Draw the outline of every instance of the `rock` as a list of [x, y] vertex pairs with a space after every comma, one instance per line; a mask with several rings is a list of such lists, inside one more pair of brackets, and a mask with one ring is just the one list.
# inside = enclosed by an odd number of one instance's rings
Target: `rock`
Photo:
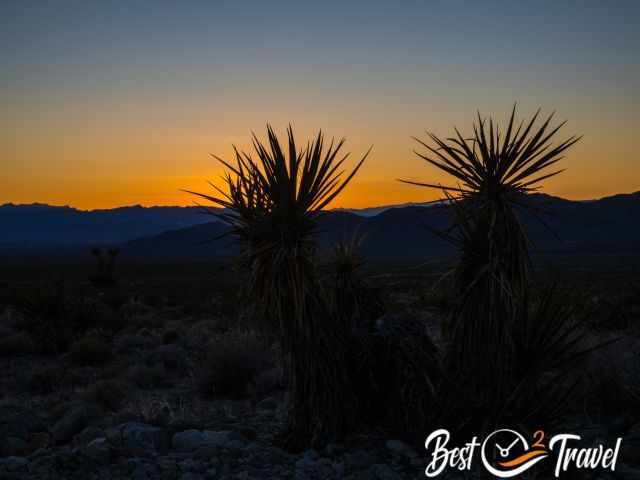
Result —
[[155, 349], [147, 358], [147, 363], [154, 364], [158, 363], [163, 365], [166, 370], [171, 371], [184, 371], [187, 366], [187, 356], [184, 349], [176, 345], [162, 345]]
[[21, 472], [26, 471], [29, 464], [29, 460], [23, 457], [13, 456], [8, 456], [10, 457], [0, 458], [0, 472], [3, 471], [14, 473], [15, 472]]
[[373, 464], [367, 471], [367, 478], [371, 480], [402, 480], [402, 476], [387, 465], [383, 464]]
[[130, 458], [126, 460], [127, 468], [131, 474], [126, 477], [135, 480], [143, 480], [160, 478], [158, 467], [147, 460], [135, 457], [134, 458]]
[[4, 435], [25, 439], [29, 438], [29, 434], [42, 431], [46, 429], [46, 427], [40, 418], [31, 412], [23, 409], [22, 407], [10, 405], [0, 406], [0, 439]]
[[252, 443], [245, 448], [244, 452], [246, 459], [246, 463], [256, 467], [260, 467], [264, 465], [279, 465], [289, 461], [292, 457], [281, 449], [271, 446], [263, 446], [256, 443]]
[[211, 467], [206, 471], [207, 475], [211, 478], [218, 478], [218, 469], [215, 467]]
[[238, 431], [244, 438], [250, 441], [252, 441], [256, 439], [257, 438], [257, 434], [256, 430], [250, 427], [242, 427], [238, 429]]
[[169, 447], [169, 440], [167, 432], [160, 428], [137, 422], [131, 422], [118, 426], [120, 433], [121, 443], [123, 447], [133, 449], [140, 449], [160, 451], [166, 451]]
[[192, 451], [205, 446], [225, 448], [241, 448], [246, 442], [245, 438], [237, 432], [229, 431], [210, 431], [188, 430], [174, 434], [172, 441], [173, 448], [180, 451]]
[[640, 469], [635, 468], [624, 465], [620, 465], [617, 469], [615, 478], [625, 480], [632, 480], [640, 478]]
[[195, 465], [193, 459], [189, 458], [183, 460], [177, 464], [182, 472], [191, 472], [195, 470]]
[[111, 427], [104, 430], [105, 438], [107, 438], [112, 445], [118, 446], [122, 446], [122, 436], [121, 425], [117, 426]]
[[278, 407], [278, 403], [273, 397], [269, 397], [259, 402], [256, 407], [258, 410], [269, 411], [276, 410]]
[[189, 472], [183, 474], [178, 478], [181, 480], [204, 480], [205, 478], [204, 476], [196, 473]]
[[5, 439], [3, 451], [3, 456], [20, 456], [29, 453], [29, 446], [26, 441], [19, 437], [10, 436]]
[[213, 459], [217, 459], [220, 452], [220, 448], [216, 446], [210, 446], [206, 445], [196, 449], [193, 455], [194, 458], [198, 460], [209, 461]]
[[152, 340], [149, 338], [141, 335], [133, 334], [126, 334], [121, 336], [116, 340], [115, 345], [115, 349], [116, 353], [121, 354], [125, 354], [132, 353], [136, 351], [142, 350], [148, 347], [152, 344]]
[[92, 441], [82, 449], [82, 453], [96, 462], [102, 465], [106, 465], [110, 463], [112, 451], [111, 446], [108, 441], [104, 438], [97, 438]]
[[367, 452], [363, 450], [356, 450], [355, 452], [346, 454], [345, 459], [346, 463], [351, 467], [358, 469], [367, 467], [375, 463], [377, 459]]
[[44, 449], [48, 447], [50, 443], [50, 439], [51, 435], [47, 432], [39, 432], [32, 435], [29, 444], [29, 451], [34, 452], [40, 449]]
[[325, 446], [324, 452], [326, 455], [331, 456], [339, 454], [343, 452], [344, 452], [344, 446], [340, 444], [330, 443]]
[[134, 467], [131, 478], [134, 480], [146, 480], [150, 478], [147, 472], [146, 468], [143, 464], [139, 464]]
[[74, 438], [74, 442], [75, 441], [77, 445], [86, 445], [97, 438], [101, 438], [106, 437], [105, 432], [97, 427], [89, 426], [83, 430], [78, 434]]
[[311, 449], [304, 452], [302, 458], [296, 462], [296, 469], [309, 469], [313, 467], [315, 463], [319, 460], [319, 456], [316, 450]]
[[386, 448], [393, 453], [404, 457], [410, 460], [418, 456], [417, 452], [410, 446], [403, 442], [399, 440], [388, 440], [385, 444]]
[[69, 442], [73, 436], [83, 430], [88, 425], [88, 416], [87, 409], [83, 406], [78, 406], [68, 411], [53, 427], [51, 431], [54, 443], [57, 445], [63, 444]]

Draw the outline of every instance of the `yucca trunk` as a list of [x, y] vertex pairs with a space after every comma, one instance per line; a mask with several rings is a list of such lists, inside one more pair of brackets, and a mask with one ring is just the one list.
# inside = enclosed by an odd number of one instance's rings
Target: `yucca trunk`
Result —
[[445, 333], [452, 345], [447, 361], [467, 384], [473, 394], [487, 405], [496, 405], [495, 398], [505, 398], [514, 382], [512, 363], [514, 344], [514, 328], [526, 312], [528, 283], [530, 274], [530, 260], [528, 254], [527, 241], [515, 213], [511, 207], [498, 201], [479, 208], [471, 204], [461, 206], [462, 212], [470, 217], [465, 220], [468, 231], [464, 239], [461, 259], [455, 271], [456, 300]]
[[270, 278], [276, 282], [271, 291], [277, 287], [281, 293], [276, 304], [271, 303], [271, 314], [279, 319], [280, 340], [288, 375], [290, 390], [290, 407], [284, 441], [289, 449], [298, 450], [310, 446], [319, 447], [342, 437], [352, 429], [357, 422], [356, 395], [347, 367], [350, 330], [327, 306], [311, 255], [301, 255], [302, 245], [286, 254], [281, 264], [281, 270], [271, 274]]
[[294, 321], [284, 327], [283, 336], [289, 343], [287, 349], [290, 360], [290, 384], [291, 406], [288, 418], [287, 445], [295, 450], [309, 445], [319, 447], [341, 438], [353, 429], [357, 422], [357, 396], [347, 366], [349, 362], [349, 340], [351, 332], [347, 330], [347, 326], [328, 311], [317, 296], [313, 295], [308, 298], [304, 311], [297, 314]]

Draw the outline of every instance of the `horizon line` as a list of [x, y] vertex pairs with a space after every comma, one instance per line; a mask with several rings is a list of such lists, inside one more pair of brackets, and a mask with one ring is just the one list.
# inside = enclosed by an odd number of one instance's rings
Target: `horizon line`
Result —
[[[195, 204], [191, 205], [163, 205], [157, 204], [153, 205], [131, 204], [127, 204], [110, 207], [85, 209], [66, 204], [62, 205], [36, 201], [29, 203], [17, 203], [9, 201], [0, 204], [0, 208], [9, 206], [18, 207], [29, 207], [38, 206], [56, 208], [66, 208], [81, 212], [90, 212], [105, 211], [128, 208], [140, 208], [144, 209], [159, 208], [192, 208], [215, 209], [221, 209], [219, 207]], [[408, 206], [418, 206], [438, 203], [447, 199], [424, 201], [412, 201], [393, 204], [376, 205], [368, 207], [353, 207], [343, 206], [327, 209], [327, 211], [338, 210], [344, 210], [359, 211], [383, 208], [388, 208]], [[640, 189], [629, 192], [621, 192], [596, 198], [578, 199], [568, 199], [560, 196], [539, 192], [534, 193], [531, 195], [542, 195], [573, 202], [592, 202], [623, 195], [631, 195], [640, 194]]]

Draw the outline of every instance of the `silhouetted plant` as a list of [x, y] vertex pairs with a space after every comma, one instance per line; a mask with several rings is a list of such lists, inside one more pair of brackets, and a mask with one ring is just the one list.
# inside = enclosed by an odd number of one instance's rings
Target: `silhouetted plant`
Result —
[[93, 384], [88, 386], [83, 396], [86, 400], [96, 404], [108, 411], [117, 411], [123, 403], [127, 397], [128, 392], [131, 390], [129, 385], [122, 381], [110, 379], [111, 380], [100, 380]]
[[86, 365], [96, 365], [108, 362], [112, 358], [111, 345], [105, 340], [94, 334], [83, 337], [71, 344], [69, 349], [70, 359], [77, 364]]
[[266, 145], [253, 135], [253, 145], [257, 160], [247, 153], [236, 150], [236, 164], [232, 165], [218, 158], [228, 169], [225, 177], [226, 191], [212, 185], [218, 195], [208, 195], [191, 192], [226, 209], [217, 215], [229, 224], [241, 247], [242, 262], [249, 270], [249, 290], [263, 308], [264, 317], [279, 326], [282, 351], [288, 359], [290, 374], [291, 400], [288, 429], [288, 444], [293, 447], [321, 443], [344, 434], [353, 424], [355, 399], [348, 377], [343, 367], [347, 348], [343, 325], [329, 314], [320, 295], [320, 286], [314, 259], [315, 243], [313, 238], [321, 212], [344, 188], [354, 176], [366, 158], [368, 152], [345, 179], [340, 169], [348, 155], [339, 156], [344, 140], [326, 146], [321, 132], [301, 150], [296, 144], [292, 129], [288, 128], [288, 144], [283, 148], [272, 128], [268, 125]]
[[456, 128], [454, 137], [442, 139], [429, 132], [433, 145], [416, 139], [429, 152], [416, 154], [459, 182], [456, 187], [402, 180], [407, 183], [443, 190], [455, 216], [455, 228], [442, 234], [459, 247], [460, 257], [454, 273], [454, 294], [457, 299], [445, 326], [445, 333], [450, 342], [447, 363], [458, 378], [468, 385], [473, 398], [493, 411], [483, 413], [489, 418], [495, 419], [514, 386], [514, 369], [512, 361], [516, 350], [522, 347], [516, 343], [514, 336], [517, 323], [526, 317], [528, 289], [531, 265], [526, 234], [519, 218], [519, 210], [533, 212], [526, 195], [537, 190], [541, 181], [558, 174], [561, 170], [548, 170], [562, 158], [561, 154], [580, 139], [574, 135], [554, 146], [552, 139], [564, 123], [550, 129], [553, 114], [536, 127], [539, 110], [528, 122], [515, 125], [515, 105], [506, 128], [502, 129], [490, 119], [483, 119], [479, 113], [471, 138], [465, 138]]
[[0, 357], [14, 357], [31, 353], [35, 350], [34, 344], [30, 336], [25, 331], [4, 336], [0, 338]]
[[17, 300], [15, 305], [22, 317], [21, 328], [28, 332], [35, 341], [36, 349], [43, 353], [55, 354], [65, 352], [75, 337], [74, 325], [75, 315], [74, 301], [68, 297], [63, 286], [50, 284], [37, 285], [33, 290]]
[[375, 427], [384, 426], [396, 435], [414, 441], [419, 445], [424, 442], [424, 432], [440, 419], [434, 416], [434, 407], [442, 380], [441, 352], [433, 341], [425, 322], [416, 315], [405, 313], [387, 314], [377, 319], [368, 334], [361, 336], [361, 342], [353, 342], [357, 349], [354, 356], [356, 361], [354, 379], [360, 398], [360, 414], [366, 423]]
[[273, 355], [261, 338], [251, 335], [245, 336], [227, 334], [223, 336], [216, 342], [212, 342], [197, 378], [197, 387], [202, 394], [209, 396], [227, 396], [239, 398], [247, 394], [251, 383], [256, 379], [259, 374], [273, 366]]
[[373, 321], [385, 313], [385, 308], [381, 298], [381, 293], [370, 286], [362, 272], [365, 261], [360, 252], [361, 245], [365, 239], [365, 235], [355, 231], [350, 238], [341, 240], [334, 246], [333, 253], [329, 265], [329, 273], [326, 280], [327, 295], [333, 315], [340, 317], [349, 324], [350, 329], [355, 333], [363, 334], [367, 332]]
[[89, 278], [95, 285], [109, 285], [115, 283], [115, 260], [119, 253], [119, 248], [111, 248], [106, 250], [106, 251], [99, 247], [91, 248], [91, 254], [96, 258], [97, 264], [97, 273]]

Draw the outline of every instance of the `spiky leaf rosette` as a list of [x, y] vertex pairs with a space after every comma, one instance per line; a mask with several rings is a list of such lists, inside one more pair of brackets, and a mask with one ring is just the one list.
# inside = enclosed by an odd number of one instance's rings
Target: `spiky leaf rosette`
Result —
[[346, 433], [356, 416], [351, 406], [355, 405], [355, 397], [344, 367], [347, 351], [345, 327], [327, 313], [323, 300], [319, 297], [321, 290], [314, 262], [314, 237], [318, 217], [326, 206], [337, 197], [358, 171], [367, 156], [368, 151], [346, 177], [341, 169], [349, 154], [341, 154], [344, 139], [326, 146], [321, 132], [301, 150], [297, 147], [292, 129], [288, 129], [288, 143], [284, 148], [271, 127], [267, 125], [267, 142], [263, 143], [253, 134], [253, 146], [256, 158], [237, 149], [235, 166], [218, 158], [227, 168], [225, 176], [226, 191], [213, 185], [216, 196], [192, 192], [224, 209], [218, 216], [228, 224], [241, 245], [243, 262], [250, 271], [249, 290], [269, 319], [278, 322], [283, 352], [288, 356], [291, 390], [291, 408], [289, 419], [290, 445], [296, 447], [320, 443]]
[[455, 202], [459, 236], [452, 239], [461, 246], [465, 259], [460, 266], [461, 281], [466, 284], [472, 283], [478, 268], [498, 266], [508, 273], [515, 286], [526, 282], [529, 264], [528, 248], [524, 231], [515, 213], [516, 208], [529, 208], [526, 195], [540, 189], [540, 182], [563, 172], [553, 168], [562, 158], [563, 153], [581, 138], [574, 136], [554, 145], [553, 138], [566, 122], [551, 128], [553, 113], [540, 125], [536, 126], [540, 110], [527, 122], [522, 120], [516, 128], [515, 105], [505, 130], [501, 129], [490, 117], [488, 121], [478, 113], [477, 123], [473, 124], [473, 137], [465, 138], [456, 127], [455, 136], [444, 139], [428, 132], [433, 144], [415, 138], [428, 152], [414, 152], [427, 162], [453, 177], [458, 182], [455, 186], [400, 180], [406, 183], [442, 190], [447, 200]]
[[[203, 198], [224, 209], [218, 216], [229, 225], [240, 242], [245, 264], [251, 266], [251, 290], [254, 296], [270, 306], [270, 311], [279, 315], [292, 306], [297, 310], [304, 308], [305, 288], [309, 285], [295, 279], [304, 276], [304, 270], [311, 267], [314, 247], [313, 236], [318, 215], [345, 187], [357, 172], [367, 156], [368, 152], [344, 179], [342, 166], [349, 154], [340, 155], [344, 139], [326, 146], [322, 132], [302, 150], [297, 147], [291, 127], [287, 130], [289, 144], [283, 149], [272, 127], [267, 126], [267, 143], [262, 143], [254, 133], [252, 141], [257, 160], [247, 153], [235, 149], [236, 161], [235, 166], [215, 156], [228, 169], [223, 178], [226, 186], [226, 191], [211, 183], [218, 195], [190, 192]], [[284, 293], [283, 286], [291, 287], [291, 291]]]
[[456, 127], [454, 137], [443, 139], [431, 133], [427, 133], [433, 143], [415, 139], [428, 151], [415, 153], [427, 162], [453, 177], [457, 184], [453, 185], [404, 181], [411, 184], [442, 190], [451, 204], [455, 217], [455, 228], [444, 235], [459, 247], [460, 259], [455, 270], [455, 280], [457, 301], [445, 329], [450, 342], [449, 361], [472, 387], [472, 393], [481, 404], [498, 404], [494, 400], [505, 396], [513, 384], [513, 370], [510, 364], [516, 346], [513, 337], [513, 325], [526, 309], [527, 286], [530, 274], [530, 260], [526, 235], [519, 218], [519, 210], [530, 210], [526, 195], [539, 189], [541, 182], [560, 173], [555, 167], [566, 150], [580, 139], [573, 136], [555, 145], [552, 140], [564, 123], [551, 128], [552, 114], [541, 124], [537, 123], [539, 111], [528, 121], [515, 122], [515, 105], [505, 128], [500, 128], [491, 118], [487, 121], [478, 114], [471, 138], [464, 137]]

